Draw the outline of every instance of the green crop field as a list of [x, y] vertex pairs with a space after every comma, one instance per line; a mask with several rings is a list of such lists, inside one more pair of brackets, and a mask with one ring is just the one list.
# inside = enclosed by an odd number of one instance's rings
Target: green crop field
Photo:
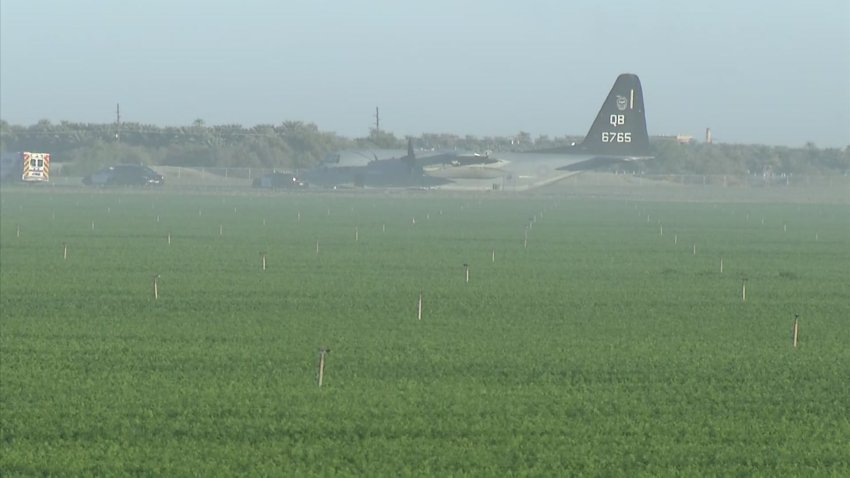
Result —
[[[646, 476], [675, 475], [850, 476], [850, 208], [845, 204], [644, 201], [620, 198], [404, 193], [284, 194], [6, 188], [0, 207], [0, 476]], [[329, 347], [319, 388], [319, 349]], [[799, 316], [798, 347], [792, 345], [795, 316]]]

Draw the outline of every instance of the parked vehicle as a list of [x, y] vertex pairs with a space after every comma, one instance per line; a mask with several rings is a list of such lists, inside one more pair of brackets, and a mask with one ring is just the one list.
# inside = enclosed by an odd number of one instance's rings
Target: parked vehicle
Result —
[[49, 182], [49, 177], [50, 153], [22, 152], [15, 152], [13, 153], [4, 153], [0, 159], [0, 177], [3, 181], [10, 180], [20, 180], [26, 182]]

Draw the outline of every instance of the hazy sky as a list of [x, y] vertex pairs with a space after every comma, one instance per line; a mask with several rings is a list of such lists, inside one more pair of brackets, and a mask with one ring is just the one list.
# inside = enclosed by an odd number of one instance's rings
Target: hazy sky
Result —
[[374, 121], [374, 108], [380, 106], [382, 128], [400, 135], [428, 133], [510, 135], [522, 130], [535, 135], [585, 134], [614, 79], [621, 72], [638, 73], [643, 84], [650, 134], [691, 134], [700, 139], [709, 125], [717, 141], [790, 145], [847, 146], [850, 142], [850, 2], [846, 0], [563, 1], [441, 0], [414, 1], [380, 0], [160, 0], [128, 1], [2, 0], [0, 7], [0, 118], [14, 124], [31, 124], [41, 119], [102, 123], [115, 121], [115, 105], [120, 102], [123, 121], [184, 126], [199, 118], [210, 124], [238, 124], [249, 126], [295, 120], [316, 123], [320, 129], [351, 137], [366, 136]]

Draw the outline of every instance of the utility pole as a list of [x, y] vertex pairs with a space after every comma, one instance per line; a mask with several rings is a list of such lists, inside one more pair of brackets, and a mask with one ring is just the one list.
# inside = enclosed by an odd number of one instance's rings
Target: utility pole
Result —
[[376, 118], [376, 127], [375, 132], [376, 130], [376, 136], [379, 136], [380, 132], [380, 124], [379, 109], [380, 108], [376, 107], [375, 120]]
[[121, 125], [120, 120], [120, 103], [116, 103], [116, 128], [115, 137], [116, 141], [120, 141], [120, 129]]

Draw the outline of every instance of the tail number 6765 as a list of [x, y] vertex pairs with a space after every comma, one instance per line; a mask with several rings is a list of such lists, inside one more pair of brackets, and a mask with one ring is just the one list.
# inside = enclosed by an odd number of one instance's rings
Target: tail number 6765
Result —
[[601, 134], [601, 138], [603, 143], [631, 143], [631, 132], [611, 132], [603, 131]]

